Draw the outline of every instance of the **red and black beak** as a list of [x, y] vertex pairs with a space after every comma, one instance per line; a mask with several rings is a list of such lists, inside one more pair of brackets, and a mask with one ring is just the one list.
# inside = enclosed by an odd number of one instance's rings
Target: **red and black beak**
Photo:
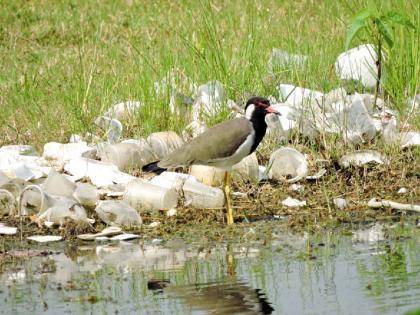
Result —
[[271, 106], [270, 106], [266, 108], [266, 112], [269, 113], [275, 114], [280, 116], [282, 115]]

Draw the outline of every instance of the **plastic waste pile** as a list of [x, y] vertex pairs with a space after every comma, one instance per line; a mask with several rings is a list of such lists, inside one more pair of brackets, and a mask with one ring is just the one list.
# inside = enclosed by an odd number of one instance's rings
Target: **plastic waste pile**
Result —
[[[70, 221], [94, 225], [93, 214], [109, 226], [132, 227], [142, 225], [141, 212], [164, 210], [175, 215], [177, 207], [182, 206], [200, 209], [224, 207], [225, 198], [220, 187], [223, 180], [223, 171], [209, 166], [193, 165], [187, 174], [170, 170], [152, 178], [140, 177], [136, 173], [143, 165], [162, 158], [182, 145], [184, 141], [201, 133], [206, 129], [207, 118], [215, 116], [224, 108], [232, 110], [232, 117], [243, 115], [243, 108], [227, 98], [221, 82], [212, 81], [199, 86], [178, 69], [173, 69], [162, 81], [154, 83], [157, 96], [167, 96], [169, 109], [173, 115], [186, 115], [191, 121], [181, 137], [173, 131], [164, 131], [151, 134], [145, 139], [122, 139], [124, 123], [134, 119], [143, 106], [141, 102], [132, 100], [115, 104], [94, 121], [103, 134], [93, 137], [94, 141], [88, 141], [80, 135], [72, 135], [69, 143], [46, 142], [41, 155], [30, 145], [8, 145], [0, 148], [0, 215], [36, 216], [38, 223], [51, 227], [64, 225]], [[278, 94], [273, 105], [282, 116], [267, 115], [268, 134], [274, 135], [277, 143], [288, 139], [292, 131], [310, 139], [325, 134], [335, 134], [350, 146], [368, 142], [377, 137], [382, 137], [385, 143], [405, 148], [420, 145], [420, 132], [399, 127], [397, 114], [380, 98], [374, 106], [374, 96], [370, 94], [349, 94], [341, 87], [325, 93], [287, 84], [279, 84], [277, 88]], [[308, 157], [292, 147], [282, 147], [272, 152], [267, 165], [259, 165], [255, 152], [233, 167], [234, 179], [254, 182], [272, 180], [293, 183], [319, 179], [327, 172], [321, 168], [317, 173], [310, 175]], [[342, 79], [358, 80], [366, 87], [374, 86], [373, 58], [371, 45], [362, 45], [338, 56], [335, 66], [337, 74]], [[373, 151], [351, 151], [338, 161], [342, 168], [361, 167], [370, 163], [387, 164], [388, 160], [380, 153]], [[280, 66], [305, 66], [309, 58], [274, 49], [269, 61], [270, 70]], [[281, 203], [287, 207], [305, 207], [307, 202], [289, 197]], [[412, 112], [417, 113], [420, 96], [408, 100]], [[340, 209], [347, 207], [346, 199], [335, 198], [333, 204]], [[293, 184], [289, 190], [297, 193], [305, 190], [303, 184]], [[0, 234], [12, 233], [14, 228], [1, 225]], [[372, 207], [377, 206], [376, 201], [371, 201]]]

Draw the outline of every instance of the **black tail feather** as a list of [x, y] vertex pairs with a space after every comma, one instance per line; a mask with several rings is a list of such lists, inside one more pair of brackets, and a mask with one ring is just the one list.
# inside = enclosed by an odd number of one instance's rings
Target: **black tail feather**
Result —
[[168, 169], [162, 168], [161, 168], [157, 165], [159, 162], [160, 161], [156, 161], [145, 165], [142, 167], [142, 171], [147, 172], [152, 172], [158, 174], [158, 175], [162, 173]]

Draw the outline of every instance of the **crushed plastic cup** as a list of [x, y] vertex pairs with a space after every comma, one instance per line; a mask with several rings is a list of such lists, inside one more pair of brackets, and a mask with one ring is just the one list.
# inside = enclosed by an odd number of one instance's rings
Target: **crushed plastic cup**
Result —
[[50, 222], [52, 222], [56, 225], [60, 225], [61, 226], [69, 221], [88, 223], [87, 216], [85, 209], [74, 200], [64, 198], [59, 201], [51, 207], [44, 211], [38, 215], [39, 219]]
[[185, 198], [185, 204], [192, 207], [201, 209], [212, 208], [222, 208], [225, 202], [224, 192], [219, 188], [212, 187], [196, 181], [191, 179], [189, 179], [184, 182], [183, 190]]
[[305, 156], [294, 148], [287, 147], [283, 147], [273, 152], [270, 158], [269, 165], [269, 178], [273, 178], [279, 180], [285, 181], [289, 183], [293, 183], [306, 178], [308, 171], [308, 163]]
[[361, 151], [356, 151], [345, 155], [340, 158], [339, 163], [342, 167], [346, 168], [351, 166], [360, 167], [366, 164], [371, 163], [380, 164], [384, 164], [388, 163], [388, 160], [378, 152], [371, 150], [359, 150]]
[[139, 210], [143, 209], [152, 210], [168, 210], [177, 206], [179, 195], [175, 189], [170, 189], [152, 184], [148, 182], [139, 179], [135, 179], [130, 182], [127, 186], [124, 196], [124, 200], [130, 205], [135, 208]]
[[170, 153], [181, 146], [182, 146], [183, 142], [179, 135], [172, 131], [167, 131], [165, 132], [159, 132], [153, 133], [147, 138], [147, 142], [149, 143], [152, 148], [154, 153], [159, 160], [165, 157]]
[[76, 188], [73, 193], [73, 198], [78, 201], [81, 205], [87, 208], [93, 209], [96, 205], [99, 200], [99, 193], [97, 189], [93, 185], [85, 183], [76, 183]]
[[46, 160], [50, 161], [55, 165], [62, 168], [65, 162], [75, 158], [82, 157], [91, 157], [92, 153], [96, 153], [96, 149], [88, 146], [86, 142], [69, 143], [65, 143], [49, 142], [44, 145], [44, 149], [42, 157]]
[[72, 197], [74, 192], [76, 188], [76, 184], [71, 181], [61, 174], [52, 169], [51, 170], [48, 176], [41, 186], [46, 193], [54, 195], [68, 197]]
[[0, 188], [0, 218], [5, 215], [9, 215], [13, 213], [16, 206], [16, 201], [14, 195], [8, 190]]
[[116, 201], [108, 200], [100, 201], [95, 209], [96, 213], [97, 213], [101, 220], [110, 225], [115, 226], [125, 226], [130, 227], [135, 226], [139, 226], [142, 224], [142, 220], [139, 214], [135, 209], [125, 202], [120, 200]]

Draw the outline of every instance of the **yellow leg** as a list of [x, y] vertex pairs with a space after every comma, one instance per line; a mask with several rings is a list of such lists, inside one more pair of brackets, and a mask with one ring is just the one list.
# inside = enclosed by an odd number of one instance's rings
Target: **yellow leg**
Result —
[[230, 225], [234, 223], [233, 215], [233, 211], [231, 203], [230, 194], [230, 173], [226, 171], [224, 175], [223, 191], [224, 191], [225, 196], [226, 200], [227, 218], [227, 224]]

